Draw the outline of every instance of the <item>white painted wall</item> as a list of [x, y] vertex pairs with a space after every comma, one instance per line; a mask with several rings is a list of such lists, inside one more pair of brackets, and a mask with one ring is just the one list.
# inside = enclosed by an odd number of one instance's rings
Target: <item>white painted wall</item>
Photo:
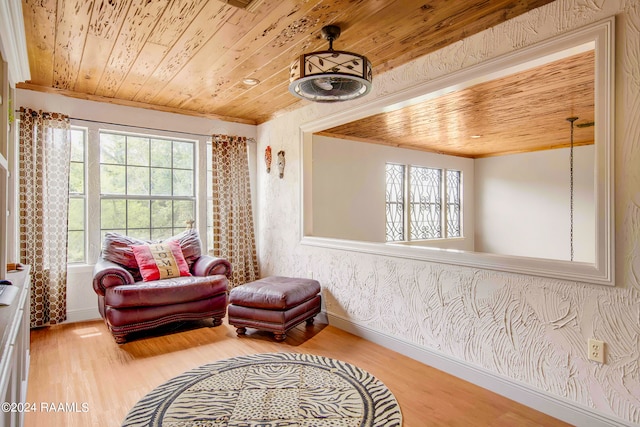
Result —
[[[44, 111], [57, 112], [69, 115], [73, 119], [71, 124], [87, 127], [89, 135], [88, 162], [96, 162], [99, 157], [98, 146], [90, 141], [96, 141], [99, 130], [104, 128], [139, 133], [147, 133], [164, 136], [193, 139], [200, 141], [197, 161], [201, 172], [198, 176], [197, 187], [206, 186], [206, 167], [205, 142], [211, 138], [205, 135], [219, 134], [240, 135], [251, 139], [256, 137], [256, 126], [155, 111], [78, 99], [25, 90], [18, 90], [15, 105]], [[72, 264], [68, 266], [67, 313], [68, 321], [77, 321], [98, 318], [97, 297], [92, 287], [92, 277], [93, 267], [101, 249], [99, 204], [88, 205], [88, 217], [87, 232], [89, 240], [87, 264]], [[203, 243], [206, 237], [206, 200], [202, 200], [198, 209], [196, 221]], [[248, 149], [252, 188], [256, 188], [256, 144], [250, 142]], [[99, 194], [99, 177], [88, 175], [86, 184], [90, 190]], [[258, 217], [255, 212], [256, 200], [255, 191], [253, 195], [254, 219]], [[178, 132], [187, 132], [201, 135], [187, 135]], [[116, 123], [116, 126], [98, 122]], [[154, 128], [146, 130], [139, 127]], [[163, 132], [154, 129], [168, 130]]]
[[[558, 0], [523, 15], [374, 78], [374, 90], [363, 99], [337, 104], [311, 104], [258, 126], [258, 153], [270, 145], [275, 150], [287, 151], [287, 173], [282, 180], [258, 170], [259, 213], [259, 256], [262, 275], [307, 276], [309, 271], [322, 283], [325, 308], [329, 315], [355, 327], [387, 336], [409, 348], [438, 354], [456, 364], [463, 364], [509, 382], [521, 390], [531, 390], [606, 417], [611, 425], [640, 424], [640, 274], [640, 156], [640, 3], [636, 0], [610, 0], [604, 1]], [[611, 287], [383, 256], [301, 245], [301, 159], [300, 126], [449, 73], [615, 15], [616, 19], [616, 136], [615, 140], [616, 286]], [[591, 336], [606, 342], [608, 364], [601, 366], [587, 359], [586, 343]], [[501, 381], [495, 380], [496, 390], [501, 389]]]
[[355, 240], [379, 242], [385, 242], [385, 160], [378, 157], [379, 151], [374, 147], [370, 150], [366, 150], [365, 143], [342, 140], [320, 136], [314, 136], [313, 145], [313, 175], [312, 179], [313, 195], [313, 235], [317, 236]]
[[[565, 260], [570, 260], [570, 217], [569, 148], [477, 159], [475, 163], [476, 201], [476, 251], [498, 254]], [[593, 176], [595, 155], [594, 145], [574, 147], [574, 261], [595, 262], [595, 227], [594, 182]]]
[[463, 232], [467, 238], [448, 241], [424, 241], [418, 242], [425, 246], [433, 245], [437, 247], [473, 250], [473, 160], [465, 158], [444, 155], [382, 145], [344, 140], [322, 136], [313, 136], [313, 147], [312, 183], [313, 191], [313, 235], [371, 242], [385, 242], [385, 167], [386, 163], [453, 169], [462, 171], [464, 183], [464, 195]]

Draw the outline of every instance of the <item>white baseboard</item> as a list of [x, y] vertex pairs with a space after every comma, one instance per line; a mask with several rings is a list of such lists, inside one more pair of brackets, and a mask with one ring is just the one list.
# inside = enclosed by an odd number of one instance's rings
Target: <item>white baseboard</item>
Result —
[[328, 323], [333, 326], [378, 344], [447, 373], [489, 390], [544, 413], [576, 426], [594, 427], [637, 426], [618, 418], [600, 413], [572, 401], [549, 393], [470, 364], [466, 362], [452, 358], [442, 353], [409, 342], [364, 326], [359, 325], [341, 317], [327, 313]]
[[327, 314], [323, 309], [317, 316], [316, 314], [315, 321], [318, 323], [325, 324], [329, 324], [329, 319]]
[[68, 310], [67, 313], [67, 317], [66, 322], [69, 323], [86, 321], [93, 320], [102, 319], [97, 308], [92, 308], [90, 309]]

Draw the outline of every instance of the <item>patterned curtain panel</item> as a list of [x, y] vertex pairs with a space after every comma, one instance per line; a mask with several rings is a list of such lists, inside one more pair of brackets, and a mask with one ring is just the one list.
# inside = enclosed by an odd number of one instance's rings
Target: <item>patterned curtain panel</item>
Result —
[[20, 257], [22, 262], [31, 266], [31, 327], [60, 323], [66, 319], [67, 226], [70, 154], [70, 127], [68, 117], [60, 114], [38, 112], [28, 109], [21, 109], [19, 156], [20, 216]]
[[258, 271], [252, 210], [247, 151], [247, 142], [245, 137], [218, 135], [213, 135], [212, 154], [213, 222], [213, 255], [227, 259], [232, 265], [233, 272], [230, 286], [234, 287], [258, 279]]

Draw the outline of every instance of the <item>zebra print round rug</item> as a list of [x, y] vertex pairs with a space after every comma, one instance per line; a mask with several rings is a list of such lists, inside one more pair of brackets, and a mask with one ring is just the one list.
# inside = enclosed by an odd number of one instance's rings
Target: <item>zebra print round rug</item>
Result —
[[318, 427], [401, 426], [402, 418], [399, 406], [394, 396], [384, 384], [367, 372], [351, 364], [320, 356], [292, 353], [271, 353], [237, 357], [208, 364], [184, 373], [159, 386], [139, 401], [131, 410], [124, 421], [122, 426], [151, 426], [180, 427], [194, 426], [257, 427]]

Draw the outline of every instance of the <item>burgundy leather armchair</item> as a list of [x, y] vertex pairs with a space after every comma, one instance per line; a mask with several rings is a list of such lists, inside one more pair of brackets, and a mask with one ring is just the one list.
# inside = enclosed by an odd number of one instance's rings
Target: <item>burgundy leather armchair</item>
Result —
[[188, 230], [171, 238], [179, 242], [192, 276], [180, 277], [143, 282], [130, 245], [149, 243], [148, 242], [115, 233], [107, 233], [100, 258], [94, 268], [93, 287], [98, 297], [99, 312], [118, 344], [125, 343], [129, 333], [155, 328], [171, 322], [212, 318], [214, 327], [220, 325], [226, 313], [228, 298], [228, 278], [231, 273], [231, 265], [227, 260], [201, 254], [199, 237], [195, 230]]

